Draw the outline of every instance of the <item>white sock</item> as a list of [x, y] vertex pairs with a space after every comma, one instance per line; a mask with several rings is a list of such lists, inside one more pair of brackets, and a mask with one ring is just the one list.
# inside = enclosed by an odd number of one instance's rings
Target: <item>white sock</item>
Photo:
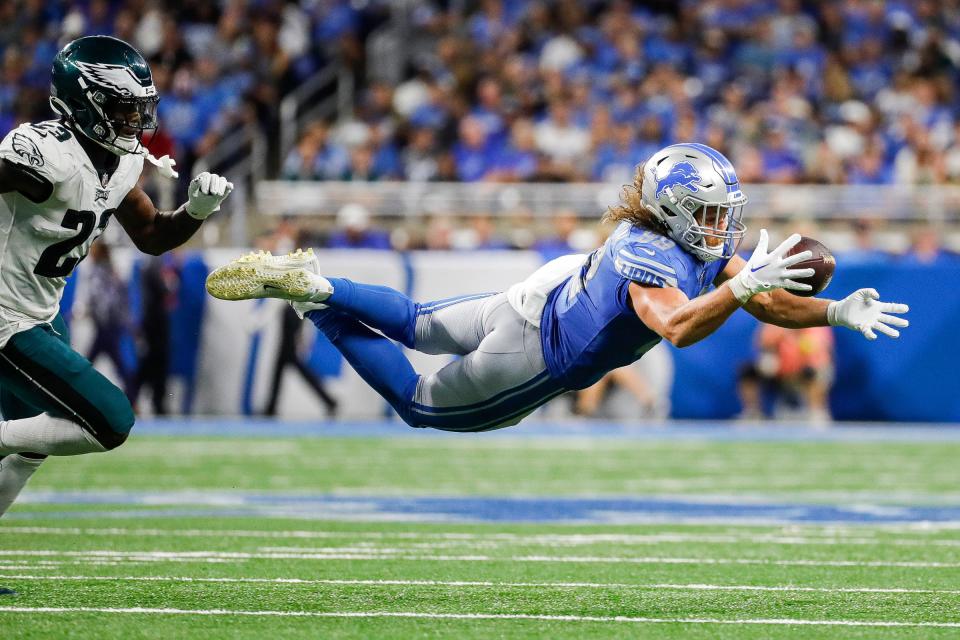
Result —
[[43, 458], [26, 458], [17, 454], [11, 454], [0, 459], [0, 518], [6, 512], [17, 497], [27, 482], [43, 461]]
[[0, 422], [0, 455], [24, 452], [33, 452], [41, 454], [63, 456], [106, 451], [105, 447], [77, 423], [67, 419], [54, 417], [45, 413], [34, 417]]

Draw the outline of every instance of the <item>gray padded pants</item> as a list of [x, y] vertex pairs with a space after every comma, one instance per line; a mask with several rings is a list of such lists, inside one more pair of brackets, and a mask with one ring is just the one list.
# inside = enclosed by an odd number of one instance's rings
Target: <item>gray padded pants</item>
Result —
[[419, 309], [416, 324], [415, 349], [428, 354], [456, 354], [461, 356], [435, 373], [421, 377], [413, 399], [413, 412], [422, 416], [436, 428], [460, 431], [481, 431], [513, 425], [541, 405], [565, 391], [547, 372], [540, 341], [539, 329], [522, 318], [509, 304], [505, 293], [477, 295], [425, 304]]

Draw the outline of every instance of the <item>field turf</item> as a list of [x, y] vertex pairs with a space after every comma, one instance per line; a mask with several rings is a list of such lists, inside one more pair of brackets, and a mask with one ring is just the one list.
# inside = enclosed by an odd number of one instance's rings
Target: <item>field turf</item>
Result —
[[18, 593], [0, 596], [0, 637], [33, 638], [454, 638], [951, 638], [960, 636], [960, 430], [837, 431], [826, 436], [799, 431], [764, 432], [723, 429], [559, 429], [528, 427], [480, 435], [438, 434], [386, 429], [308, 428], [301, 433], [269, 423], [235, 429], [168, 424], [145, 428], [121, 448], [108, 454], [49, 460], [0, 527], [0, 585]]

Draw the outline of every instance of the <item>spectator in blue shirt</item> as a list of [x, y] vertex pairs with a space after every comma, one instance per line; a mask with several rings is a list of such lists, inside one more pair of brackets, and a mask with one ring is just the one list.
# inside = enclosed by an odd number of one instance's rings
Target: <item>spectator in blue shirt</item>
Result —
[[470, 115], [479, 121], [484, 130], [489, 145], [498, 146], [506, 141], [506, 123], [503, 116], [504, 105], [502, 103], [502, 94], [500, 85], [495, 79], [487, 77], [480, 80], [477, 87], [477, 102]]
[[287, 179], [325, 179], [334, 180], [341, 179], [350, 168], [350, 157], [345, 148], [328, 140], [329, 136], [327, 125], [321, 121], [316, 121], [310, 124], [297, 146], [286, 156], [280, 173]]
[[485, 214], [473, 216], [470, 220], [470, 249], [479, 250], [501, 250], [510, 249], [510, 244], [503, 239], [497, 232], [496, 226], [491, 216]]
[[438, 166], [436, 140], [433, 129], [422, 127], [413, 129], [409, 136], [409, 141], [401, 157], [402, 174], [406, 180], [417, 182], [427, 182], [435, 179], [438, 173]]
[[698, 51], [693, 62], [696, 70], [695, 75], [704, 84], [700, 100], [713, 101], [719, 98], [721, 91], [726, 84], [731, 72], [728, 52], [727, 50], [728, 44], [723, 31], [716, 29], [708, 29], [703, 36], [703, 45]]
[[648, 115], [640, 120], [637, 142], [637, 153], [640, 158], [638, 163], [644, 161], [659, 149], [665, 145], [665, 137], [660, 119], [652, 115]]
[[389, 235], [385, 230], [372, 228], [370, 212], [362, 205], [352, 203], [342, 206], [337, 215], [337, 229], [331, 235], [328, 240], [327, 246], [331, 248], [348, 249], [370, 249], [387, 250], [391, 248]]
[[181, 154], [192, 154], [206, 131], [212, 114], [205, 111], [206, 99], [194, 91], [195, 81], [192, 72], [187, 66], [174, 73], [172, 80], [172, 92], [164, 96], [158, 106], [158, 116], [165, 130], [175, 141]]
[[481, 4], [481, 10], [472, 17], [467, 24], [467, 30], [471, 39], [483, 48], [492, 48], [496, 43], [509, 29], [516, 13], [507, 13], [502, 0], [484, 0]]
[[511, 128], [510, 141], [495, 155], [492, 170], [487, 174], [487, 178], [504, 182], [525, 181], [533, 179], [537, 173], [539, 162], [535, 141], [534, 126], [530, 119], [520, 118], [514, 122]]
[[941, 231], [931, 225], [924, 225], [914, 231], [910, 248], [900, 261], [904, 264], [913, 265], [952, 264], [960, 263], [960, 256], [944, 250], [941, 243]]
[[445, 128], [450, 119], [447, 90], [438, 82], [434, 81], [428, 85], [429, 95], [428, 100], [414, 109], [409, 118], [410, 125], [417, 127], [427, 127], [439, 131]]
[[314, 180], [314, 171], [321, 145], [319, 138], [309, 128], [284, 160], [281, 170], [281, 177], [286, 180]]
[[636, 165], [646, 159], [641, 156], [643, 152], [637, 144], [635, 130], [631, 121], [626, 118], [615, 119], [612, 140], [601, 144], [595, 151], [595, 160], [592, 173], [592, 178], [597, 181], [625, 184], [631, 182]]
[[883, 42], [875, 38], [868, 38], [861, 43], [856, 61], [850, 66], [850, 79], [854, 86], [862, 97], [872, 99], [882, 89], [889, 85], [894, 71], [889, 61], [884, 58], [884, 47]]
[[877, 248], [874, 235], [875, 222], [870, 219], [864, 218], [853, 222], [854, 238], [854, 246], [847, 250], [842, 252], [838, 260], [844, 265], [860, 264], [886, 261], [890, 256]]
[[454, 145], [453, 154], [455, 159], [458, 178], [465, 182], [470, 182], [483, 180], [487, 173], [493, 168], [495, 159], [488, 143], [486, 133], [480, 121], [470, 115], [461, 120], [459, 131], [459, 141]]
[[314, 35], [318, 42], [325, 43], [332, 42], [346, 35], [351, 34], [358, 30], [360, 17], [358, 12], [352, 7], [353, 3], [348, 0], [330, 0], [325, 2], [310, 3], [314, 8], [314, 16], [315, 20]]
[[891, 183], [892, 179], [891, 169], [885, 162], [882, 148], [876, 144], [872, 144], [854, 158], [853, 163], [847, 173], [847, 183], [852, 184], [871, 185]]
[[348, 167], [341, 177], [342, 180], [349, 181], [367, 181], [369, 182], [381, 180], [385, 177], [378, 171], [374, 161], [375, 159], [374, 150], [370, 144], [361, 144], [354, 147], [350, 152], [350, 162]]
[[533, 249], [539, 252], [545, 263], [559, 257], [578, 252], [570, 243], [571, 237], [578, 228], [579, 220], [575, 212], [568, 210], [560, 210], [553, 217], [554, 235], [550, 237], [541, 239], [534, 243]]
[[795, 31], [792, 46], [778, 55], [777, 59], [779, 64], [797, 73], [804, 82], [804, 95], [819, 95], [821, 88], [826, 61], [826, 54], [822, 47], [816, 40], [816, 31], [814, 27], [806, 24]]
[[803, 172], [803, 166], [800, 159], [787, 145], [786, 131], [781, 126], [773, 126], [768, 131], [765, 137], [764, 143], [760, 150], [762, 161], [762, 168], [764, 179], [769, 182], [780, 183], [794, 183], [799, 181]]

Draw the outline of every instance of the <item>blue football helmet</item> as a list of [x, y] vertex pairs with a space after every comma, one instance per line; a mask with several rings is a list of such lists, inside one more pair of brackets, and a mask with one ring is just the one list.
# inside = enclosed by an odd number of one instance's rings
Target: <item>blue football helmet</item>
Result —
[[683, 143], [669, 146], [652, 155], [645, 164], [641, 199], [644, 206], [666, 226], [669, 236], [683, 248], [705, 262], [733, 257], [747, 229], [741, 220], [743, 206], [747, 201], [733, 167], [727, 158], [711, 147], [695, 143]]

